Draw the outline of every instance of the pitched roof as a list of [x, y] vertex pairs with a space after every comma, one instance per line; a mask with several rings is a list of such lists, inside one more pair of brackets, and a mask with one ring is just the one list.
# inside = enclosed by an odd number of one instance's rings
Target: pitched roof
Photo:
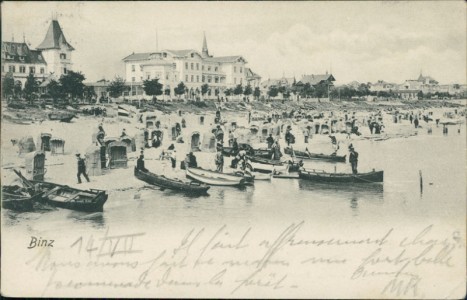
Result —
[[60, 49], [61, 45], [65, 45], [67, 47], [71, 50], [75, 50], [74, 49], [67, 41], [63, 33], [57, 20], [53, 20], [50, 24], [49, 28], [43, 41], [37, 48], [37, 49], [41, 50], [48, 49]]
[[26, 43], [6, 42], [2, 42], [2, 54], [4, 54], [3, 59], [6, 61], [23, 63], [36, 64], [47, 64], [43, 57], [41, 51], [35, 50], [30, 50]]
[[245, 73], [247, 78], [259, 78], [259, 79], [262, 77], [260, 76], [254, 72], [249, 68], [245, 68]]
[[323, 81], [335, 81], [335, 78], [331, 75], [333, 74], [320, 74], [316, 75], [312, 74], [313, 75], [303, 75], [301, 82], [305, 84], [308, 83], [312, 84], [310, 85], [314, 85], [318, 84]]
[[129, 60], [146, 60], [150, 58], [150, 55], [153, 53], [133, 53], [124, 58], [122, 60], [126, 61]]
[[186, 56], [191, 53], [194, 52], [198, 54], [199, 56], [199, 54], [196, 50], [190, 49], [187, 49], [183, 50], [164, 50], [174, 55], [175, 56], [182, 57]]
[[235, 56], [226, 56], [214, 57], [210, 57], [205, 59], [206, 61], [217, 62], [223, 63], [226, 62], [234, 62], [239, 59], [243, 59], [246, 63], [247, 62], [242, 56], [238, 56], [239, 55]]

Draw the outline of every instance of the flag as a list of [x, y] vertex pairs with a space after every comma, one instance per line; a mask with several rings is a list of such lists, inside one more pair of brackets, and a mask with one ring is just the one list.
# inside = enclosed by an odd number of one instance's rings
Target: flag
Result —
[[118, 106], [118, 116], [124, 116], [129, 117], [129, 111], [120, 106]]

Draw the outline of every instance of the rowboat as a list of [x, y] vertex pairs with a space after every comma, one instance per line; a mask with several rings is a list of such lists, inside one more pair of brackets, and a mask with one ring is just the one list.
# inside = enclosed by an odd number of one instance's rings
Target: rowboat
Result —
[[186, 176], [192, 179], [206, 184], [218, 186], [240, 186], [245, 185], [245, 177], [231, 174], [221, 173], [216, 172], [199, 168], [186, 168]]
[[16, 185], [14, 186], [2, 186], [2, 209], [8, 209], [18, 211], [33, 211], [34, 203], [40, 201], [44, 193], [38, 193], [33, 196], [29, 195], [24, 189]]
[[250, 163], [249, 161], [249, 165], [252, 171], [263, 173], [272, 173], [273, 171], [282, 172], [286, 172], [288, 168], [288, 166], [286, 164], [282, 163], [281, 165], [277, 165], [265, 164], [251, 161]]
[[41, 200], [46, 203], [52, 206], [68, 209], [87, 212], [102, 212], [104, 204], [107, 200], [108, 196], [105, 191], [94, 189], [86, 190], [82, 190], [59, 184], [48, 182], [28, 180], [18, 171], [14, 170], [15, 172], [22, 180], [23, 185], [31, 190], [30, 195], [34, 196], [39, 193], [43, 193]]
[[[250, 148], [252, 147], [247, 144], [242, 144], [247, 146], [243, 146], [243, 147], [249, 155], [253, 155], [257, 157], [266, 158], [270, 158], [272, 154], [271, 149], [256, 149]], [[230, 146], [224, 146], [222, 150], [223, 155], [229, 157], [233, 155], [232, 150], [233, 148]]]
[[134, 173], [135, 177], [141, 180], [150, 184], [169, 189], [179, 191], [190, 193], [194, 193], [198, 194], [205, 193], [209, 190], [210, 186], [196, 182], [186, 182], [176, 179], [167, 178], [163, 175], [157, 175], [148, 171], [145, 171], [138, 169], [135, 166]]
[[330, 173], [322, 171], [312, 170], [299, 170], [299, 178], [302, 179], [319, 182], [329, 182], [362, 183], [376, 183], [383, 182], [384, 178], [384, 171], [375, 171], [364, 173], [353, 174], [345, 173]]
[[275, 166], [276, 165], [280, 166], [284, 164], [284, 162], [280, 160], [276, 160], [265, 158], [254, 156], [247, 156], [248, 159], [252, 162], [264, 164], [271, 165]]
[[273, 178], [286, 179], [297, 179], [299, 178], [299, 174], [297, 173], [287, 173], [285, 174], [273, 174], [272, 176]]
[[335, 162], [346, 162], [346, 155], [340, 156], [333, 154], [327, 155], [329, 154], [325, 154], [319, 153], [321, 154], [313, 153], [308, 153], [303, 151], [299, 151], [293, 150], [290, 148], [285, 148], [284, 153], [290, 155], [295, 155], [296, 158], [302, 159], [319, 160], [323, 160]]
[[49, 120], [57, 120], [61, 122], [69, 122], [76, 116], [72, 114], [56, 113], [50, 113], [49, 115], [48, 113]]

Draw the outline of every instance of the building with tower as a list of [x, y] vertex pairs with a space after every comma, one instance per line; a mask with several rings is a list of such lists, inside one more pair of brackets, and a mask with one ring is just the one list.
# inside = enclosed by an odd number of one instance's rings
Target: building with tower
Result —
[[125, 68], [125, 78], [127, 83], [132, 87], [126, 96], [145, 96], [142, 87], [144, 80], [158, 78], [160, 83], [162, 83], [164, 91], [173, 97], [175, 95], [174, 90], [181, 81], [186, 87], [186, 94], [188, 98], [193, 99], [201, 97], [201, 86], [205, 84], [209, 86], [208, 92], [205, 98], [223, 97], [226, 89], [235, 87], [240, 84], [245, 86], [251, 81], [259, 81], [260, 77], [250, 70], [246, 68], [247, 62], [245, 58], [240, 55], [226, 56], [214, 56], [209, 54], [206, 36], [204, 34], [201, 52], [193, 49], [179, 50], [171, 50], [167, 49], [148, 53], [133, 53], [124, 58]]
[[72, 68], [72, 60], [71, 53], [74, 49], [67, 41], [58, 21], [54, 19], [51, 22], [45, 37], [41, 44], [35, 49], [30, 49], [30, 44], [26, 43], [25, 37], [23, 37], [23, 42], [14, 42], [14, 38], [12, 42], [6, 42], [2, 41], [2, 64], [1, 75], [2, 79], [8, 74], [12, 75], [16, 83], [21, 83], [21, 87], [23, 88], [29, 74], [33, 74], [37, 81], [42, 82], [51, 76], [57, 79], [62, 75]]

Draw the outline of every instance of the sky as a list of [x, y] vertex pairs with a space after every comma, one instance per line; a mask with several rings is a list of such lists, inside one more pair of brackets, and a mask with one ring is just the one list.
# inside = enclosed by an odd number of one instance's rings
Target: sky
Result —
[[110, 79], [123, 74], [124, 66], [122, 59], [133, 52], [151, 52], [164, 49], [193, 49], [201, 51], [203, 32], [206, 33], [209, 51], [213, 56], [242, 55], [248, 62], [248, 66], [265, 80], [285, 76], [300, 79], [303, 74], [322, 74], [328, 71], [334, 75], [337, 84], [383, 80], [396, 83], [418, 78], [420, 71], [442, 83], [466, 83], [466, 4], [462, 1], [368, 2], [153, 2], [2, 2], [2, 41], [23, 41], [23, 35], [32, 48], [37, 47], [44, 38], [54, 12], [68, 41], [76, 49], [73, 53], [74, 70], [81, 71], [90, 82], [104, 78]]

